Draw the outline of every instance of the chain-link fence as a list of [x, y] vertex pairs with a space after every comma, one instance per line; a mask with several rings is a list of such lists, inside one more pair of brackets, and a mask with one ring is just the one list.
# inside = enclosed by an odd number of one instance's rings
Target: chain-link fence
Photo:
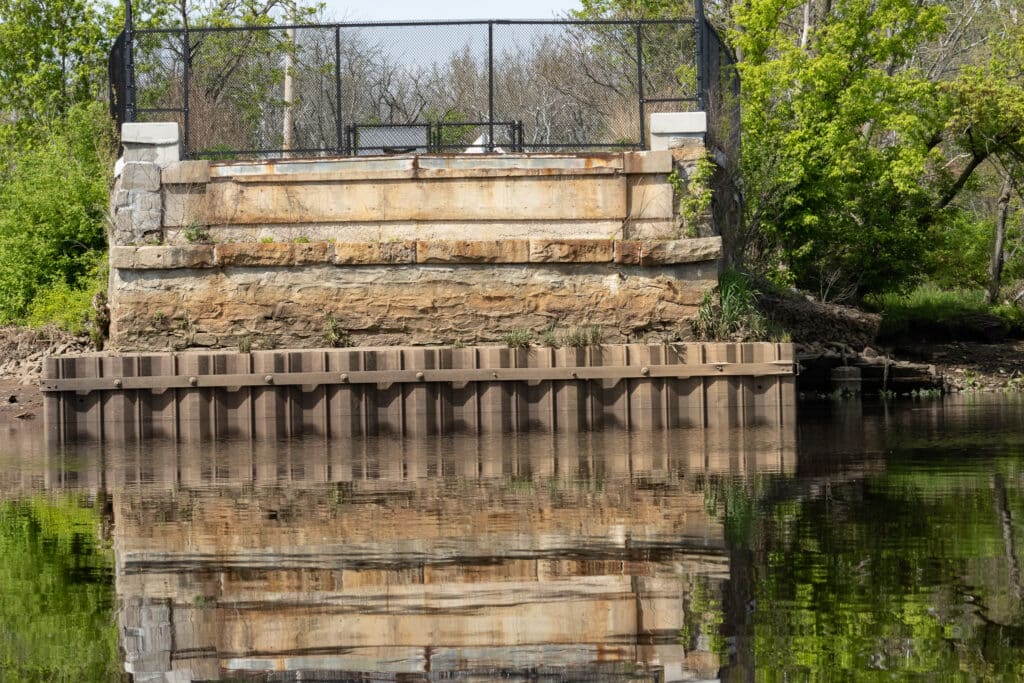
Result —
[[172, 120], [181, 124], [187, 156], [208, 158], [360, 155], [411, 152], [567, 151], [646, 147], [646, 118], [652, 112], [702, 109], [698, 25], [692, 20], [672, 21], [489, 21], [400, 23], [131, 30], [130, 26], [110, 62], [115, 112], [123, 120]]

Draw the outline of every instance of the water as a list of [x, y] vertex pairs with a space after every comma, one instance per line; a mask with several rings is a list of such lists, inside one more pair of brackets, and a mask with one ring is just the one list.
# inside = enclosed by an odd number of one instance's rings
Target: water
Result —
[[946, 680], [1024, 679], [1024, 617], [1021, 570], [1024, 529], [1024, 401], [988, 395], [923, 403], [802, 405], [796, 426], [733, 430], [436, 439], [424, 441], [368, 440], [351, 443], [220, 444], [202, 449], [170, 445], [104, 451], [87, 447], [48, 453], [30, 430], [11, 430], [0, 463], [0, 680], [66, 680], [170, 680], [604, 680], [608, 681], [897, 679]]

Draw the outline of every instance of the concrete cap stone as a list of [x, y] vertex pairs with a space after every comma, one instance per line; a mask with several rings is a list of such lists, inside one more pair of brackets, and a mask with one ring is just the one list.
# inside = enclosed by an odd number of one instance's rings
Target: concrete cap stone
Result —
[[683, 136], [690, 135], [704, 135], [707, 131], [707, 113], [702, 111], [696, 112], [654, 113], [650, 115], [650, 130], [653, 135]]
[[122, 125], [121, 142], [129, 144], [162, 145], [176, 144], [180, 142], [179, 125], [175, 122], [130, 122]]

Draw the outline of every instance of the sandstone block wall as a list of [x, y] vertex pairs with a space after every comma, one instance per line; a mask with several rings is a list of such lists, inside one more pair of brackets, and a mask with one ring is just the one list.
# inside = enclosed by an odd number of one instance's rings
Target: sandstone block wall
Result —
[[707, 219], [694, 231], [693, 217], [681, 218], [677, 209], [689, 167], [705, 154], [699, 140], [690, 136], [671, 150], [598, 154], [422, 155], [366, 158], [231, 162], [180, 159], [173, 124], [126, 124], [124, 133], [125, 155], [112, 199], [111, 272], [111, 346], [116, 350], [159, 350], [204, 347], [298, 348], [322, 346], [333, 336], [358, 345], [497, 342], [513, 331], [562, 331], [600, 325], [606, 342], [685, 338], [703, 294], [715, 286], [722, 243]]

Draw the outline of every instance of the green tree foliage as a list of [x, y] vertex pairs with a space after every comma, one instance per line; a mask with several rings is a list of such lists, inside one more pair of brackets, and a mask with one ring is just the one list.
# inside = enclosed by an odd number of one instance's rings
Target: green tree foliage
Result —
[[116, 18], [112, 12], [103, 13], [99, 4], [85, 0], [0, 0], [0, 134], [0, 141], [35, 136], [76, 103], [94, 100], [101, 94], [106, 82], [106, 61], [115, 33], [112, 29]]
[[[925, 276], [976, 287], [985, 281], [995, 199], [1007, 175], [1020, 187], [1024, 112], [1024, 30], [1017, 17], [1024, 17], [1019, 0], [931, 0], [725, 0], [705, 3], [714, 23], [725, 28], [742, 80], [742, 188], [747, 210], [734, 262], [833, 299], [904, 287]], [[664, 16], [673, 9], [659, 0], [586, 0], [579, 15], [589, 18], [627, 16]], [[963, 260], [965, 242], [982, 239]]]
[[39, 140], [23, 141], [14, 148], [5, 167], [0, 168], [0, 323], [23, 322], [36, 295], [48, 290], [88, 291], [94, 286], [89, 277], [104, 249], [108, 195], [108, 179], [113, 147], [111, 124], [103, 104], [76, 105], [45, 128], [41, 126], [34, 131]]
[[113, 585], [113, 552], [98, 541], [99, 511], [75, 497], [51, 499], [39, 497], [25, 500], [0, 502], [0, 669], [3, 680], [120, 681], [121, 660], [118, 649], [115, 615], [116, 602]]

